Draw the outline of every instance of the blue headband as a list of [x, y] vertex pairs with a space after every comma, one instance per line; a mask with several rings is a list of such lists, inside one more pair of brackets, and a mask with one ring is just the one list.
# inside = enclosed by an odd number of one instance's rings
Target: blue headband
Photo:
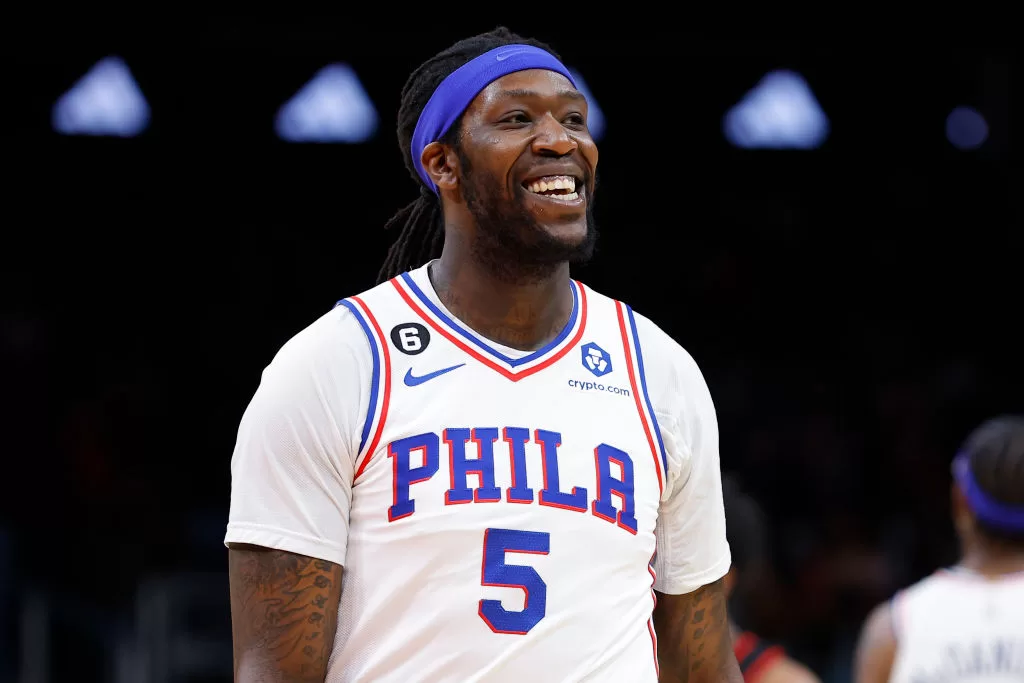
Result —
[[970, 468], [969, 458], [966, 453], [959, 453], [953, 461], [953, 473], [965, 496], [971, 509], [979, 520], [987, 525], [999, 530], [1011, 532], [1024, 532], [1024, 506], [1008, 505], [994, 500], [979, 487]]
[[575, 81], [568, 69], [557, 59], [545, 50], [533, 46], [518, 44], [509, 44], [491, 50], [477, 57], [458, 68], [445, 78], [435, 90], [419, 116], [411, 141], [411, 154], [414, 167], [422, 180], [437, 195], [438, 189], [420, 162], [422, 152], [427, 145], [443, 136], [481, 90], [493, 81], [507, 74], [528, 69], [547, 69], [564, 75], [576, 87]]

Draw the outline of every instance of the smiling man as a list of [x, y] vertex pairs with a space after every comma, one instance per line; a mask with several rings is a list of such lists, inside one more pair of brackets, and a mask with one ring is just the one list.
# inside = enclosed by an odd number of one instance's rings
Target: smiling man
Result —
[[587, 127], [587, 102], [552, 49], [501, 28], [451, 45], [413, 71], [403, 90], [397, 132], [407, 165], [422, 192], [388, 224], [401, 230], [375, 287], [340, 303], [286, 343], [265, 369], [258, 389], [242, 417], [232, 461], [231, 509], [227, 531], [236, 681], [517, 682], [640, 681], [741, 682], [730, 638], [722, 581], [731, 564], [723, 509], [716, 412], [703, 375], [691, 356], [651, 321], [570, 277], [570, 264], [589, 258], [597, 235], [592, 213], [598, 153]]

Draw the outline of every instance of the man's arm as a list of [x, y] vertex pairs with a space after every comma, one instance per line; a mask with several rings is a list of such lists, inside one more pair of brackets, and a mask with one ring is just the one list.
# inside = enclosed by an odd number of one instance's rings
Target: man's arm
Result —
[[231, 491], [228, 521], [224, 542], [228, 549], [229, 588], [236, 683], [311, 681], [323, 682], [335, 637], [349, 531], [349, 520], [357, 445], [368, 409], [362, 402], [363, 387], [370, 386], [372, 361], [359, 321], [342, 306], [325, 315], [286, 342], [262, 372], [260, 383], [241, 418], [231, 462]]
[[896, 656], [897, 643], [892, 621], [891, 604], [887, 602], [876, 607], [867, 618], [857, 643], [854, 661], [854, 683], [888, 683]]
[[231, 613], [234, 659], [234, 680], [238, 683], [323, 683], [335, 636], [341, 587], [342, 567], [337, 564], [297, 554], [241, 544], [231, 544], [228, 554]]
[[659, 683], [744, 683], [734, 654], [727, 613], [724, 581], [720, 579], [686, 594], [674, 595], [659, 593], [653, 615], [657, 637], [660, 672]]

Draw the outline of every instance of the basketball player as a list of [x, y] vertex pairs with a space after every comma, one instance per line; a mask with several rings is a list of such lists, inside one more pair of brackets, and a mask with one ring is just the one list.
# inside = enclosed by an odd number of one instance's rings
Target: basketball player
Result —
[[414, 70], [404, 86], [398, 117], [398, 140], [421, 195], [389, 223], [401, 230], [376, 287], [341, 302], [286, 343], [263, 372], [261, 383], [241, 419], [232, 460], [232, 496], [227, 534], [236, 676], [239, 681], [500, 682], [741, 681], [729, 634], [723, 580], [730, 563], [722, 499], [716, 412], [701, 372], [691, 356], [646, 317], [570, 278], [569, 265], [590, 255], [595, 237], [592, 212], [598, 151], [587, 129], [587, 103], [558, 57], [542, 44], [500, 29], [457, 42]]
[[952, 568], [942, 569], [897, 594], [891, 600], [875, 608], [864, 624], [855, 659], [855, 683], [1019, 683], [1024, 680], [1024, 417], [998, 417], [983, 423], [970, 434], [953, 463], [952, 513], [962, 550], [960, 562]]
[[[765, 544], [768, 534], [763, 512], [758, 503], [741, 489], [734, 477], [726, 477], [723, 482], [724, 503], [727, 525], [727, 537], [732, 556], [732, 565], [725, 578], [726, 593], [730, 603], [752, 586], [749, 576], [760, 570], [767, 558]], [[781, 645], [764, 639], [754, 632], [740, 627], [734, 619], [730, 618], [733, 646], [745, 683], [820, 683], [819, 678], [805, 666], [791, 657]]]

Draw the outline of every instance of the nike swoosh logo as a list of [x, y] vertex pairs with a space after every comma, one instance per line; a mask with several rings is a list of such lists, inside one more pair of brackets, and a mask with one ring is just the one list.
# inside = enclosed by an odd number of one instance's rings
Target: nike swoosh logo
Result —
[[508, 58], [512, 56], [526, 52], [526, 50], [511, 50], [503, 53], [499, 54], [495, 57], [497, 61], [503, 61]]
[[404, 384], [411, 387], [417, 386], [437, 377], [461, 367], [465, 363], [441, 369], [419, 376], [414, 376], [410, 367], [404, 377]]

